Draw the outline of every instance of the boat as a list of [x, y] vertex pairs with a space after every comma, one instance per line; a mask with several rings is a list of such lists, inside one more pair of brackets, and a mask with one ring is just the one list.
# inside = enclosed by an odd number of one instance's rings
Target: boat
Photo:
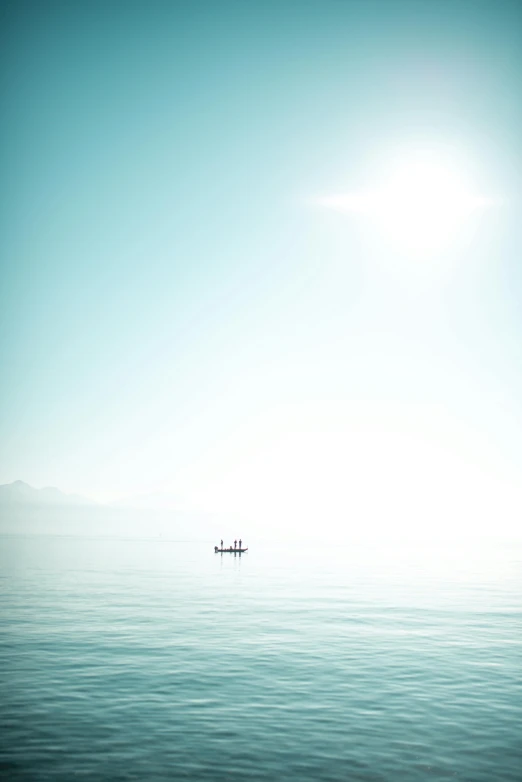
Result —
[[214, 547], [215, 553], [240, 553], [240, 554], [245, 552], [248, 551], [248, 547], [246, 548], [223, 548], [221, 549], [216, 546]]

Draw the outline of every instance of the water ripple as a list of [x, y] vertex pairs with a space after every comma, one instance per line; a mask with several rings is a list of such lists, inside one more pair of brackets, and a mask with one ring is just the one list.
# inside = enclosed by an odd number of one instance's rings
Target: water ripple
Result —
[[2, 709], [0, 720], [0, 776], [10, 780], [69, 780], [73, 777], [97, 780], [322, 780], [401, 781], [458, 779], [473, 782], [520, 782], [522, 695], [520, 668], [522, 647], [521, 560], [513, 550], [481, 555], [464, 576], [455, 558], [421, 568], [416, 558], [388, 562], [384, 553], [341, 551], [334, 556], [307, 551], [286, 551], [275, 557], [261, 546], [240, 561], [218, 557], [206, 549], [153, 541], [40, 538], [3, 539], [2, 543], [0, 674]]

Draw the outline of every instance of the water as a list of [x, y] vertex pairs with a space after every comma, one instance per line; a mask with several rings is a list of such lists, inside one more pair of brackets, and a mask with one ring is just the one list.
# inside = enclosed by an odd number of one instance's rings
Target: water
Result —
[[0, 692], [0, 775], [9, 780], [245, 780], [337, 780], [392, 781], [456, 779], [483, 782], [521, 781], [522, 552], [515, 546], [409, 548], [363, 544], [325, 548], [253, 545], [245, 556], [214, 555], [211, 543], [185, 543], [156, 538], [129, 538], [3, 535], [0, 540], [1, 589]]

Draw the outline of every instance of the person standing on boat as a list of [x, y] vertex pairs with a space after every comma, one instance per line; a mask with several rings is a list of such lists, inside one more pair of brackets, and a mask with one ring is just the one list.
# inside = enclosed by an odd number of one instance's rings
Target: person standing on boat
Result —
[[223, 541], [221, 538], [221, 549], [223, 549]]
[[239, 543], [239, 548], [241, 551], [242, 542], [240, 538]]
[[237, 547], [237, 538], [234, 542], [234, 549], [238, 548]]

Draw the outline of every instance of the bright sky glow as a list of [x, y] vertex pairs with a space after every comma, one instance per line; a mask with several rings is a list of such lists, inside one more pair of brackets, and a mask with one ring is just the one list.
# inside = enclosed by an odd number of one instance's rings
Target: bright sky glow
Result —
[[413, 537], [419, 540], [450, 534], [466, 539], [488, 531], [492, 516], [501, 515], [502, 523], [513, 530], [517, 516], [522, 510], [522, 493], [517, 484], [516, 474], [489, 443], [438, 408], [370, 403], [343, 405], [331, 404], [277, 409], [240, 430], [207, 455], [198, 468], [183, 476], [183, 481], [202, 510], [225, 507], [238, 511], [250, 506], [249, 515], [266, 533], [299, 538], [324, 534], [340, 540], [353, 533], [353, 520], [358, 519], [358, 535]]

